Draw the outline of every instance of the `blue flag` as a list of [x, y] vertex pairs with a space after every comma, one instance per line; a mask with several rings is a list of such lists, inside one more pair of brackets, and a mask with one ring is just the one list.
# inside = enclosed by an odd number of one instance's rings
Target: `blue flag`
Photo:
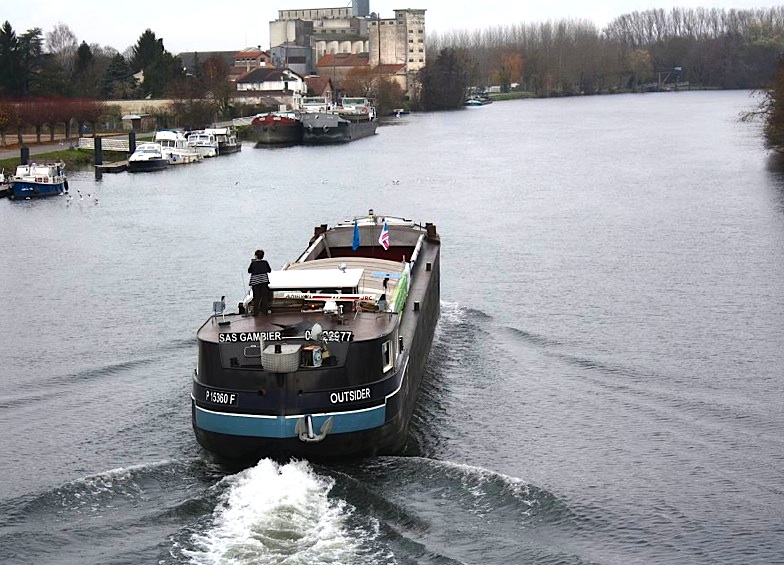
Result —
[[360, 238], [358, 224], [356, 218], [354, 221], [354, 228], [352, 246], [352, 250], [356, 251], [359, 248], [360, 244]]

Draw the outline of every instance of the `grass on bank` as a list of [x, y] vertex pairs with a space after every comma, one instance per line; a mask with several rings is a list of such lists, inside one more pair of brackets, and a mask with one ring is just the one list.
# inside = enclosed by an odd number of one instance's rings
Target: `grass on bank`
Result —
[[[56, 162], [61, 161], [66, 165], [66, 170], [83, 168], [93, 164], [94, 162], [92, 151], [81, 150], [77, 149], [66, 149], [62, 150], [40, 154], [30, 154], [30, 162]], [[20, 163], [20, 154], [12, 158], [0, 159], [0, 169], [13, 172]], [[121, 159], [111, 159], [114, 160], [123, 160]]]
[[493, 93], [488, 96], [494, 101], [501, 101], [533, 98], [537, 98], [537, 96], [534, 92], [524, 91], [514, 91], [506, 93]]
[[[62, 161], [65, 165], [67, 170], [81, 169], [94, 165], [94, 151], [90, 149], [82, 149], [70, 148], [44, 153], [30, 154], [30, 162], [55, 162]], [[4, 150], [14, 150], [18, 153], [13, 157], [0, 160], [0, 170], [15, 171], [20, 162], [20, 150], [18, 145], [0, 147]], [[104, 164], [112, 162], [128, 160], [129, 154], [122, 152], [104, 150], [103, 155]], [[147, 141], [152, 141], [154, 133], [138, 133], [136, 139], [137, 144]], [[108, 137], [116, 137], [123, 134], [115, 134]], [[36, 144], [32, 144], [27, 147], [34, 148]], [[50, 144], [46, 142], [41, 144]]]

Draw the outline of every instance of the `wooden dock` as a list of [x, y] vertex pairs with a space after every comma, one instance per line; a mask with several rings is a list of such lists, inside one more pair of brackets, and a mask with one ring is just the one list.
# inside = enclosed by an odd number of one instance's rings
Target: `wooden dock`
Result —
[[95, 164], [95, 169], [103, 173], [117, 173], [125, 171], [128, 169], [128, 160], [121, 161], [96, 165]]

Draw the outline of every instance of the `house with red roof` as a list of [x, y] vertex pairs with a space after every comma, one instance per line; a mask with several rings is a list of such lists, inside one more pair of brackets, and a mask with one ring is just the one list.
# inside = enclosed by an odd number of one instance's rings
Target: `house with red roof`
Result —
[[306, 91], [308, 96], [313, 96], [324, 97], [330, 100], [334, 100], [335, 96], [332, 78], [314, 75], [309, 75], [305, 77]]

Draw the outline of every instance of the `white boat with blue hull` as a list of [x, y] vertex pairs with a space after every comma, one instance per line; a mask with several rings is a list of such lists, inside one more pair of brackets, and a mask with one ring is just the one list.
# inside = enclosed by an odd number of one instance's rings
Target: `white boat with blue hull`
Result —
[[15, 174], [9, 178], [11, 200], [24, 199], [58, 195], [68, 191], [68, 183], [65, 173], [63, 162], [41, 164], [33, 163], [17, 166]]
[[[332, 226], [318, 225], [308, 247], [297, 260], [269, 274], [271, 297], [268, 315], [251, 316], [249, 297], [239, 304], [237, 313], [225, 314], [220, 306], [198, 331], [198, 367], [194, 373], [192, 395], [192, 419], [196, 438], [205, 449], [226, 458], [252, 459], [289, 456], [322, 459], [364, 455], [400, 453], [405, 447], [409, 426], [440, 310], [440, 241], [434, 224], [423, 225], [401, 218], [371, 214]], [[383, 231], [388, 235], [388, 250], [378, 242]]]

